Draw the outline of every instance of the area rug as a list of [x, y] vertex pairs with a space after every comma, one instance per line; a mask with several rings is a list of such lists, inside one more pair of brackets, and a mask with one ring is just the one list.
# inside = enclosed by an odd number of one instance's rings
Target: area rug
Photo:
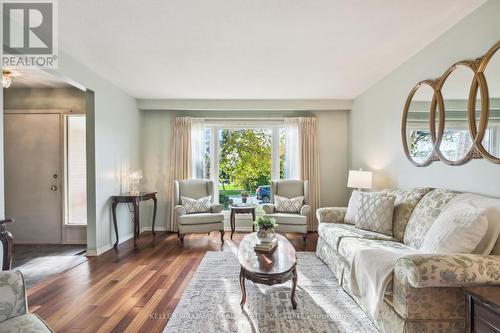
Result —
[[239, 283], [240, 264], [234, 254], [229, 252], [208, 252], [203, 259], [174, 311], [171, 315], [164, 332], [353, 332], [357, 333], [378, 332], [373, 324], [353, 300], [344, 291], [326, 265], [312, 253], [301, 252], [297, 253], [298, 283], [296, 298], [298, 305], [294, 311], [290, 301], [291, 282], [282, 285], [268, 286], [262, 285], [246, 280], [247, 300], [243, 309], [239, 306], [241, 294]]

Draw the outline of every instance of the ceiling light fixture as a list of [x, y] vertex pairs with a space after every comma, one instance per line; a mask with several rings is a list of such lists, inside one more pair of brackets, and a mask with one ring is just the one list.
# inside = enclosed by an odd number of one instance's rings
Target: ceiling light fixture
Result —
[[5, 88], [9, 88], [12, 82], [11, 79], [10, 74], [11, 76], [11, 71], [6, 69], [3, 69], [2, 83], [2, 87]]

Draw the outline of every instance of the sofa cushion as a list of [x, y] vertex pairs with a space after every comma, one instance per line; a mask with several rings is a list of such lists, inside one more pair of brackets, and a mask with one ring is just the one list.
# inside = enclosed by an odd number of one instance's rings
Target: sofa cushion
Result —
[[435, 189], [426, 194], [419, 202], [414, 209], [406, 228], [404, 238], [404, 244], [411, 247], [418, 249], [421, 247], [424, 237], [432, 225], [439, 215], [447, 205], [457, 194], [457, 193], [444, 189]]
[[41, 318], [34, 314], [29, 313], [29, 314], [22, 315], [15, 317], [9, 319], [0, 323], [0, 332], [5, 333], [12, 333], [27, 332], [31, 333], [48, 332], [53, 332]]
[[464, 193], [462, 194], [458, 194], [449, 205], [446, 209], [449, 209], [456, 205], [467, 203], [477, 208], [481, 208], [486, 209], [486, 214], [488, 221], [488, 228], [486, 234], [477, 247], [472, 253], [479, 254], [492, 254], [496, 255], [500, 254], [500, 241], [499, 237], [500, 233], [500, 199], [488, 197], [476, 194], [468, 193]]
[[224, 214], [222, 213], [200, 213], [198, 214], [191, 214], [183, 215], [179, 217], [179, 223], [184, 225], [191, 224], [200, 224], [213, 223], [220, 222], [224, 221]]
[[404, 239], [404, 235], [407, 224], [414, 209], [418, 203], [432, 188], [413, 188], [409, 189], [388, 189], [381, 191], [395, 197], [393, 220], [393, 237], [397, 239], [402, 243]]
[[302, 215], [296, 214], [278, 213], [273, 214], [265, 215], [276, 219], [278, 224], [295, 225], [303, 225], [307, 224], [307, 217]]
[[338, 250], [338, 246], [341, 240], [346, 237], [355, 238], [371, 239], [386, 240], [396, 240], [389, 236], [382, 234], [370, 231], [359, 229], [352, 225], [347, 224], [335, 223], [320, 223], [318, 230], [319, 236], [329, 245], [335, 250]]
[[356, 220], [355, 227], [362, 229], [377, 232], [390, 236], [392, 236], [392, 225], [394, 206], [395, 197], [389, 196], [385, 194], [375, 193], [360, 193], [360, 200]]
[[465, 202], [444, 210], [432, 225], [424, 238], [422, 246], [422, 251], [430, 253], [472, 253], [484, 237], [488, 228], [488, 220], [486, 216], [486, 209], [482, 208], [476, 208], [469, 203]]
[[344, 223], [353, 224], [355, 224], [357, 214], [359, 206], [360, 196], [360, 192], [356, 190], [354, 190], [351, 195], [349, 201], [346, 213], [344, 219]]
[[356, 252], [362, 249], [373, 248], [384, 248], [407, 249], [411, 249], [411, 248], [403, 244], [396, 241], [386, 240], [363, 239], [361, 238], [343, 238], [340, 242], [338, 249], [339, 253], [344, 259], [349, 266], [352, 264], [353, 259]]

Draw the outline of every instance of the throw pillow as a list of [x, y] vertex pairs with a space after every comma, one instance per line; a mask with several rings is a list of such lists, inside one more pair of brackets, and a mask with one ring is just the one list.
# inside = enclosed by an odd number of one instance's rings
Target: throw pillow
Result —
[[391, 236], [393, 235], [392, 228], [395, 197], [393, 196], [389, 196], [384, 193], [360, 193], [360, 200], [355, 225], [357, 228], [376, 232]]
[[300, 213], [300, 211], [303, 205], [304, 197], [302, 196], [291, 198], [290, 199], [276, 195], [274, 195], [274, 201], [276, 209], [276, 212], [281, 213]]
[[476, 208], [470, 204], [464, 203], [448, 208], [440, 214], [427, 233], [424, 238], [421, 250], [428, 253], [449, 254], [462, 254], [471, 253], [476, 248], [483, 238], [488, 228], [488, 222], [485, 209]]
[[195, 199], [181, 196], [181, 205], [185, 208], [187, 213], [189, 214], [198, 213], [205, 213], [210, 212], [211, 196], [203, 197], [199, 199]]
[[353, 224], [355, 224], [357, 212], [359, 207], [360, 192], [356, 190], [354, 190], [351, 195], [348, 205], [346, 214], [344, 218], [344, 223]]

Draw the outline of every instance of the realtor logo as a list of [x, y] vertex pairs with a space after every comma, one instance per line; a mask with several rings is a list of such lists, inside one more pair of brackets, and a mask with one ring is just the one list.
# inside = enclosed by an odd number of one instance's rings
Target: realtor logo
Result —
[[28, 67], [51, 68], [57, 67], [57, 13], [55, 0], [24, 1], [2, 0], [3, 36], [3, 57], [2, 61], [3, 67], [11, 68]]

